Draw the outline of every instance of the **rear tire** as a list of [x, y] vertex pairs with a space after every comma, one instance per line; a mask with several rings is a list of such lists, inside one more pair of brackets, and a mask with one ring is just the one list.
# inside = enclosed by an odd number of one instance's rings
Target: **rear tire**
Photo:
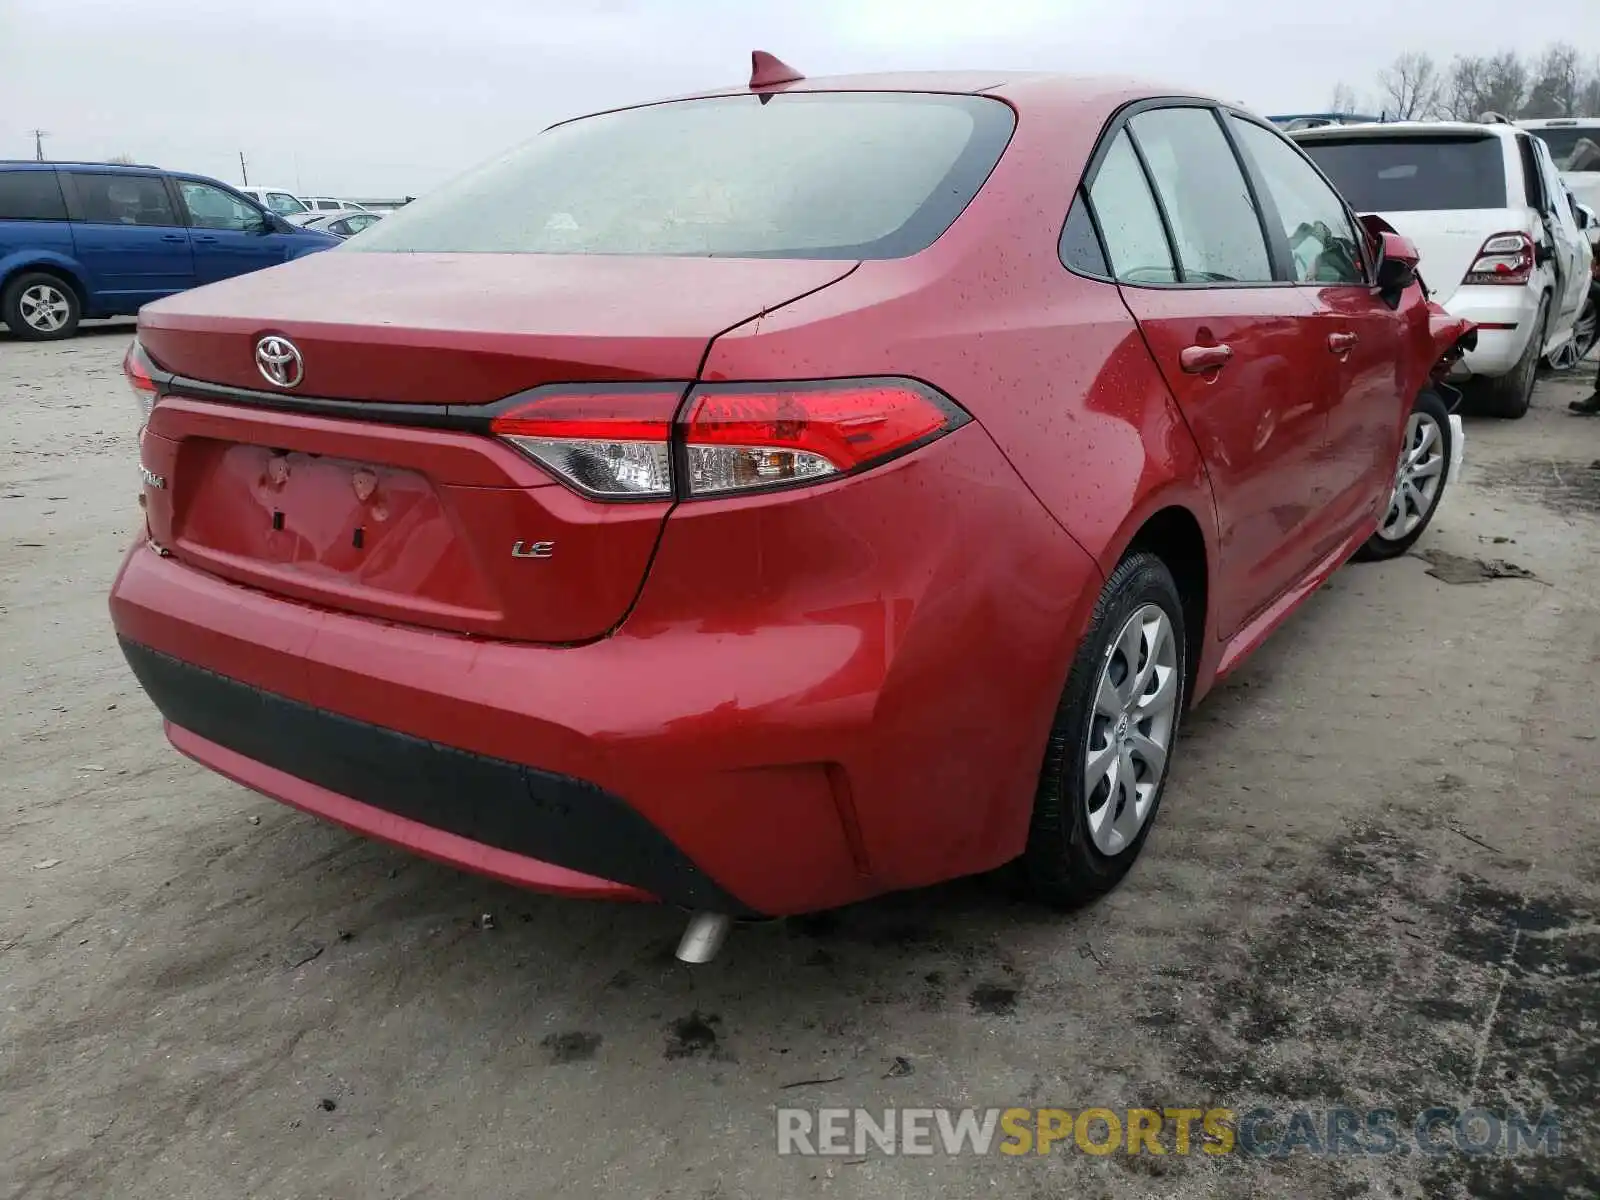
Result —
[[1445, 402], [1433, 391], [1424, 391], [1418, 395], [1408, 420], [1390, 503], [1377, 531], [1353, 556], [1356, 561], [1381, 561], [1398, 557], [1410, 549], [1427, 529], [1445, 493], [1454, 439]]
[[1136, 551], [1124, 559], [1105, 584], [1074, 662], [1048, 739], [1027, 846], [1016, 866], [1018, 881], [1032, 897], [1058, 907], [1077, 907], [1104, 895], [1122, 879], [1140, 853], [1158, 812], [1187, 694], [1187, 645], [1181, 597], [1168, 567], [1154, 554]]
[[24, 271], [9, 282], [0, 296], [0, 317], [18, 340], [40, 341], [69, 338], [75, 334], [81, 317], [81, 304], [75, 288], [59, 276], [43, 271]]
[[1478, 390], [1478, 408], [1487, 415], [1508, 419], [1519, 419], [1528, 413], [1537, 379], [1538, 369], [1547, 332], [1550, 300], [1548, 294], [1541, 299], [1532, 334], [1521, 358], [1508, 374], [1500, 378], [1484, 382]]
[[1570, 371], [1579, 366], [1600, 341], [1600, 287], [1591, 287], [1575, 324], [1572, 337], [1566, 344], [1544, 360], [1544, 366], [1552, 372], [1563, 373]]

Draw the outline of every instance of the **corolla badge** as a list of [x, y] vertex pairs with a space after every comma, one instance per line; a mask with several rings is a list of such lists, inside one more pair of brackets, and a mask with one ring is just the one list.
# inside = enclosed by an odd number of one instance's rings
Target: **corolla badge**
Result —
[[303, 360], [299, 350], [288, 339], [274, 335], [267, 335], [258, 340], [255, 350], [255, 360], [261, 375], [269, 382], [281, 388], [293, 388], [301, 382], [304, 372]]

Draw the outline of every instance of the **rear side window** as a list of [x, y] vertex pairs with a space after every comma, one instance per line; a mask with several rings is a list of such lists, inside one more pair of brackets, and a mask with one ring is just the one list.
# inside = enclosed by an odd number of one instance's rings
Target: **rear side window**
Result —
[[1509, 206], [1503, 150], [1497, 136], [1440, 136], [1425, 137], [1355, 138], [1336, 140], [1307, 139], [1301, 145], [1354, 208], [1363, 213], [1420, 211], [1503, 209]]
[[1516, 138], [1523, 169], [1524, 187], [1526, 203], [1540, 213], [1547, 211], [1544, 182], [1541, 168], [1532, 137], [1520, 135]]
[[174, 211], [164, 183], [160, 177], [125, 174], [73, 172], [70, 177], [82, 219], [86, 223], [146, 226], [176, 226], [181, 224]]
[[1015, 124], [1011, 108], [989, 97], [909, 93], [783, 93], [730, 96], [655, 105], [580, 119], [557, 127], [396, 213], [349, 247], [361, 251], [493, 252], [815, 258], [895, 258], [918, 252], [938, 238], [974, 197], [1003, 151]]
[[1177, 283], [1178, 275], [1159, 212], [1143, 171], [1125, 129], [1117, 134], [1100, 165], [1089, 193], [1095, 216], [1102, 231], [1113, 274], [1120, 281], [1137, 284]]
[[1163, 108], [1137, 114], [1129, 122], [1139, 148], [1143, 153], [1169, 219], [1185, 282], [1272, 282], [1273, 272], [1261, 223], [1235, 155], [1212, 111], [1204, 108]]
[[1080, 273], [1103, 277], [1111, 274], [1093, 224], [1084, 195], [1081, 191], [1075, 196], [1060, 242], [1059, 251], [1063, 264]]
[[54, 170], [13, 170], [0, 172], [0, 220], [66, 220], [67, 213], [57, 176]]

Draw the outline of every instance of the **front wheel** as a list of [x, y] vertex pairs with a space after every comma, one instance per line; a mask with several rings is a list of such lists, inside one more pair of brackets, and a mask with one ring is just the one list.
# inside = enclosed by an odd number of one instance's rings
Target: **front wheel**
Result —
[[1025, 889], [1037, 899], [1066, 908], [1082, 905], [1109, 891], [1127, 873], [1142, 848], [1159, 809], [1186, 693], [1187, 645], [1181, 598], [1170, 571], [1157, 555], [1136, 551], [1122, 561], [1105, 585], [1071, 669], [1048, 741], [1027, 846], [1018, 865]]
[[1418, 395], [1406, 426], [1388, 506], [1377, 531], [1354, 556], [1357, 560], [1378, 561], [1398, 557], [1410, 549], [1428, 527], [1444, 494], [1453, 444], [1453, 433], [1445, 403], [1435, 392], [1425, 391]]

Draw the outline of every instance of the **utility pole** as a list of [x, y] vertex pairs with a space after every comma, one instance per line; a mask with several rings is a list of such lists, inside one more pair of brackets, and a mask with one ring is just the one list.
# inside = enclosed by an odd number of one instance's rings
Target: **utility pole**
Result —
[[50, 135], [49, 131], [38, 129], [30, 131], [35, 138], [36, 160], [44, 163], [45, 159], [42, 148], [42, 138]]
[[241, 149], [239, 153], [239, 158], [243, 185], [248, 187], [248, 172], [244, 153]]

